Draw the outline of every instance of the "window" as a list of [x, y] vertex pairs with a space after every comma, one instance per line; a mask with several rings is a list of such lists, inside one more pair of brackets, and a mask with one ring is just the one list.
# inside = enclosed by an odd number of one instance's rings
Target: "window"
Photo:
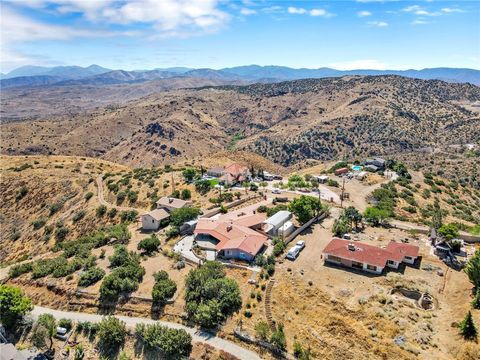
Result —
[[377, 267], [372, 265], [367, 264], [367, 268], [368, 270], [377, 271]]
[[352, 267], [354, 268], [363, 269], [363, 264], [359, 262], [353, 261], [352, 262]]
[[388, 264], [392, 265], [396, 265], [396, 262], [392, 260], [388, 260]]

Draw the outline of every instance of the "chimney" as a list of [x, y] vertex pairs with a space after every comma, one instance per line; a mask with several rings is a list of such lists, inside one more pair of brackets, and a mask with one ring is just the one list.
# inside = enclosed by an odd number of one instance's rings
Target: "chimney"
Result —
[[228, 225], [226, 229], [227, 231], [228, 232], [232, 230], [232, 225]]
[[354, 244], [349, 243], [348, 246], [348, 250], [353, 251], [357, 250], [356, 249]]

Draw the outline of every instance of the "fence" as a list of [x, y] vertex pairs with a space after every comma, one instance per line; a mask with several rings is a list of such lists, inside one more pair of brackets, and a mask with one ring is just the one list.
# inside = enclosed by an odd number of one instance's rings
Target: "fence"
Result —
[[328, 216], [328, 213], [324, 212], [318, 216], [314, 217], [297, 229], [292, 233], [285, 239], [285, 244], [287, 244], [294, 240], [297, 235], [298, 235], [306, 229], [310, 227], [313, 223], [324, 219]]
[[[224, 206], [225, 208], [229, 209], [236, 206], [257, 198], [261, 198], [263, 196], [257, 195], [253, 195], [246, 198], [233, 201], [234, 202], [229, 203]], [[221, 209], [220, 207], [217, 207], [205, 213], [200, 217], [204, 218], [209, 218], [220, 213]]]

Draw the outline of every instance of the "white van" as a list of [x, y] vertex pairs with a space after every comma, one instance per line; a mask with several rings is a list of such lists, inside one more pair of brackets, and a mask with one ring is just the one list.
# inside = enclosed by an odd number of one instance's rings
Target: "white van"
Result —
[[287, 259], [291, 260], [295, 260], [298, 256], [301, 250], [301, 248], [300, 247], [296, 245], [297, 246], [292, 247], [288, 252], [286, 256]]

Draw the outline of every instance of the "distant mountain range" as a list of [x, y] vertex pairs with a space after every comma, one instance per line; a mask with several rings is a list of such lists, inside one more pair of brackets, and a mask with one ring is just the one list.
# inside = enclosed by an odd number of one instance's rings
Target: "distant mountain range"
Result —
[[480, 70], [457, 68], [434, 68], [418, 70], [350, 70], [346, 71], [323, 67], [316, 69], [301, 68], [297, 69], [281, 66], [262, 66], [254, 65], [226, 68], [217, 70], [213, 69], [195, 69], [182, 67], [162, 68], [151, 70], [136, 70], [132, 71], [107, 69], [97, 65], [92, 65], [87, 67], [73, 66], [46, 67], [34, 66], [24, 66], [2, 75], [0, 82], [3, 88], [42, 86], [53, 85], [57, 86], [74, 85], [109, 85], [141, 82], [178, 77], [184, 77], [227, 81], [256, 82], [267, 83], [308, 78], [318, 78], [339, 77], [349, 75], [396, 75], [427, 80], [437, 79], [449, 82], [480, 84]]

